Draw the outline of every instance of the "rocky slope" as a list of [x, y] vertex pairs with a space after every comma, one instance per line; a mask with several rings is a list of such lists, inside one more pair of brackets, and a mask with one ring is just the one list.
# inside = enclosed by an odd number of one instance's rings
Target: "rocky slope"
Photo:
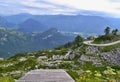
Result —
[[103, 52], [99, 50], [99, 47], [89, 46], [87, 47], [85, 52], [87, 52], [85, 54], [81, 55], [80, 60], [86, 62], [90, 62], [95, 65], [99, 66], [104, 65], [116, 65], [120, 66], [120, 48], [116, 48], [111, 50], [107, 52]]

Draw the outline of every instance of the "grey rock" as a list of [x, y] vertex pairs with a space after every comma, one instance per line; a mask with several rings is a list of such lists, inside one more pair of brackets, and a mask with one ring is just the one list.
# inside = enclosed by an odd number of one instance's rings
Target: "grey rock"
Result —
[[99, 53], [98, 47], [92, 46], [88, 46], [86, 49], [86, 54], [94, 54]]
[[120, 67], [120, 49], [118, 48], [113, 50], [112, 50], [109, 52], [107, 52], [101, 53], [101, 57], [109, 63], [113, 65], [119, 65]]
[[60, 59], [60, 55], [53, 55], [52, 58], [54, 60], [59, 60]]
[[65, 56], [64, 58], [67, 59], [71, 59], [71, 60], [75, 58], [77, 56], [75, 55], [80, 55], [78, 54], [76, 54], [74, 51], [68, 51], [68, 52]]
[[97, 57], [93, 57], [85, 55], [81, 55], [80, 59], [78, 60], [81, 62], [89, 62], [93, 64], [91, 65], [101, 66], [102, 65], [101, 60]]

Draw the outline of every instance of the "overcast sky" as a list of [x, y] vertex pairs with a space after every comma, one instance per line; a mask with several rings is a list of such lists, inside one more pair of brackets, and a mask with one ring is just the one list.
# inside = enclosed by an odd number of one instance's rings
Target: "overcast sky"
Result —
[[120, 0], [0, 0], [0, 14], [12, 14], [23, 13], [40, 14], [70, 14], [68, 15], [72, 14], [74, 15], [77, 14], [92, 14], [105, 15], [109, 16], [120, 17]]

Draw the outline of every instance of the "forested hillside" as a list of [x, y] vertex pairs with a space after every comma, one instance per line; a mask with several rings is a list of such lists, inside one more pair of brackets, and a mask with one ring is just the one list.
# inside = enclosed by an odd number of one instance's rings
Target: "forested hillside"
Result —
[[40, 32], [34, 33], [25, 33], [14, 30], [7, 29], [3, 28], [0, 28], [0, 57], [9, 57], [16, 54], [16, 53], [29, 52], [35, 51], [43, 49], [52, 49], [58, 46], [59, 45], [64, 44], [65, 42], [73, 40], [74, 36], [71, 36], [63, 34], [57, 30], [58, 29], [53, 28], [41, 33]]

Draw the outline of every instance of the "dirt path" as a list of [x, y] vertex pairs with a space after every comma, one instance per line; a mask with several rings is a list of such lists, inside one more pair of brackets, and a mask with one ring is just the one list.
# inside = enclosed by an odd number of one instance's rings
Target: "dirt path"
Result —
[[84, 41], [83, 43], [87, 45], [98, 46], [107, 46], [114, 45], [120, 43], [120, 39], [119, 41], [112, 42], [112, 43], [100, 44], [95, 44], [91, 43], [94, 41], [90, 40], [92, 41]]

